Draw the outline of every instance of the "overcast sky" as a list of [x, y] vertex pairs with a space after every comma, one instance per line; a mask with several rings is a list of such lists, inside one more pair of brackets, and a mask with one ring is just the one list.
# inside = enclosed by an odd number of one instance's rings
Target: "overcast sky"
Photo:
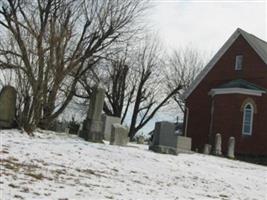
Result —
[[[233, 1], [226, 0], [204, 1], [197, 0], [193, 1], [188, 0], [184, 1], [170, 0], [152, 0], [154, 5], [154, 6], [148, 18], [150, 23], [158, 34], [162, 43], [169, 49], [177, 48], [190, 45], [207, 55], [208, 58], [217, 51], [238, 27], [267, 41], [267, 0]], [[177, 114], [174, 108], [172, 112], [159, 112], [154, 118], [142, 131], [146, 133], [153, 129], [156, 121], [166, 120], [175, 121]], [[183, 119], [181, 115], [179, 119]]]
[[204, 1], [196, 0], [192, 1], [188, 0], [184, 1], [166, 0], [153, 0], [154, 7], [149, 18], [151, 23], [156, 30], [157, 30], [161, 40], [167, 47], [175, 48], [189, 44], [200, 50], [210, 52], [214, 52], [218, 50], [228, 38], [238, 27], [267, 41], [267, 19], [266, 21], [267, 4], [265, 0], [233, 1], [226, 0]]

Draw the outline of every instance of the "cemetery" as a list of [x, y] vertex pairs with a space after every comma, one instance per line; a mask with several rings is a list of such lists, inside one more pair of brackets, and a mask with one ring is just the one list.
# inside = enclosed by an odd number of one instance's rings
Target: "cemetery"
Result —
[[[105, 95], [105, 90], [98, 85], [94, 85], [93, 94], [90, 103], [87, 116], [82, 125], [76, 127], [75, 134], [90, 142], [103, 143], [105, 139], [110, 142], [110, 145], [127, 146], [129, 140], [127, 127], [120, 124], [120, 118], [109, 116], [102, 114]], [[155, 123], [155, 127], [152, 142], [149, 146], [149, 149], [158, 153], [178, 155], [180, 153], [187, 153], [191, 154], [194, 153], [191, 149], [191, 138], [177, 134], [175, 128], [177, 124], [165, 121]], [[10, 86], [5, 86], [0, 93], [0, 112], [0, 128], [15, 128], [15, 117], [16, 95], [16, 89]], [[213, 151], [213, 155], [222, 156], [221, 147], [222, 147], [221, 134], [216, 134]], [[60, 132], [66, 132], [71, 135], [70, 125], [62, 122], [55, 122], [53, 130]], [[234, 137], [229, 138], [227, 157], [231, 158], [235, 158], [234, 151], [235, 145], [235, 141]], [[205, 154], [210, 154], [212, 148], [208, 143], [203, 152]], [[142, 136], [137, 138], [137, 144], [144, 144], [144, 137]]]
[[[127, 192], [131, 191], [135, 197], [146, 198], [159, 197], [155, 191], [160, 191], [163, 187], [166, 194], [160, 194], [163, 199], [168, 198], [173, 199], [177, 197], [174, 191], [179, 188], [186, 191], [178, 196], [185, 198], [210, 198], [230, 197], [238, 198], [241, 196], [235, 193], [234, 187], [240, 187], [240, 185], [253, 179], [259, 184], [250, 189], [242, 189], [242, 197], [264, 198], [265, 193], [262, 187], [264, 180], [260, 174], [267, 174], [266, 167], [248, 164], [237, 161], [235, 153], [236, 145], [235, 137], [232, 136], [223, 141], [221, 133], [216, 133], [212, 142], [204, 145], [203, 149], [192, 149], [192, 138], [185, 135], [181, 128], [177, 132], [177, 122], [161, 121], [156, 122], [148, 143], [143, 134], [137, 135], [134, 142], [130, 141], [129, 128], [121, 123], [121, 118], [107, 115], [103, 113], [105, 96], [105, 90], [99, 83], [93, 87], [92, 94], [85, 119], [82, 123], [78, 123], [73, 119], [69, 122], [55, 120], [48, 129], [51, 131], [39, 130], [35, 131], [33, 136], [19, 135], [16, 122], [16, 103], [17, 93], [15, 88], [7, 85], [0, 91], [0, 133], [3, 140], [1, 161], [4, 168], [4, 181], [0, 190], [7, 198], [12, 198], [12, 194], [19, 198], [36, 198], [57, 196], [61, 198], [85, 198], [89, 196], [95, 199], [110, 198], [119, 194], [125, 199], [130, 199]], [[19, 169], [21, 173], [26, 175], [26, 180], [30, 181], [29, 187], [19, 187], [20, 183], [16, 181], [7, 185], [9, 179]], [[224, 177], [228, 168], [235, 169], [234, 176], [240, 178], [231, 186], [225, 185], [219, 180], [233, 181]], [[197, 175], [199, 169], [208, 167], [217, 174], [215, 180], [204, 175]], [[205, 193], [200, 194], [196, 191], [201, 191], [211, 183], [219, 185], [214, 190], [220, 191], [213, 195]], [[58, 189], [54, 190], [49, 186], [40, 183], [45, 180], [57, 180], [53, 187]], [[58, 156], [45, 157], [43, 150], [50, 148], [49, 153]], [[166, 180], [159, 179], [151, 175], [151, 168], [153, 174], [160, 173]], [[105, 187], [113, 189], [100, 192], [96, 192], [97, 187], [105, 188]], [[39, 184], [31, 186], [32, 177], [39, 180]], [[136, 183], [146, 185], [148, 180], [153, 185], [140, 188]], [[81, 189], [77, 191], [71, 187], [79, 183]], [[250, 169], [256, 170], [259, 176], [255, 178]], [[226, 153], [221, 150], [224, 145], [228, 145]], [[54, 163], [49, 165], [52, 169], [46, 170], [47, 162]], [[63, 187], [58, 179], [58, 175], [65, 183]], [[60, 195], [56, 193], [64, 189], [68, 193], [64, 192]], [[191, 184], [193, 184], [196, 192], [192, 192]], [[242, 175], [239, 169], [243, 170], [247, 176]], [[200, 184], [198, 179], [206, 180]], [[152, 191], [155, 194], [147, 193], [146, 190]], [[132, 168], [127, 171], [128, 163]], [[14, 143], [19, 144], [13, 149]], [[30, 187], [32, 192], [26, 192]], [[64, 170], [64, 177], [60, 172]], [[112, 161], [111, 165], [105, 162]], [[42, 191], [41, 187], [49, 192]], [[173, 179], [169, 184], [168, 179]], [[96, 186], [95, 181], [100, 182]], [[127, 186], [121, 184], [126, 182]], [[129, 187], [133, 184], [135, 188]], [[23, 152], [18, 155], [18, 151]], [[32, 156], [30, 152], [35, 152]], [[191, 174], [195, 174], [192, 179]], [[209, 193], [214, 193], [212, 189]], [[147, 164], [142, 165], [143, 161]], [[112, 185], [116, 182], [117, 186]], [[86, 165], [91, 167], [82, 167]]]
[[[21, 198], [36, 198], [57, 196], [61, 198], [85, 198], [89, 196], [96, 199], [122, 195], [124, 199], [128, 199], [129, 190], [136, 197], [144, 198], [159, 197], [157, 193], [152, 194], [145, 191], [160, 191], [163, 187], [166, 194], [160, 194], [160, 198], [176, 198], [175, 190], [179, 188], [185, 191], [178, 197], [187, 198], [210, 198], [208, 193], [196, 194], [211, 183], [216, 182], [219, 193], [214, 194], [211, 198], [229, 197], [241, 197], [233, 193], [235, 187], [254, 178], [249, 169], [254, 169], [260, 174], [266, 173], [265, 167], [235, 161], [235, 138], [231, 136], [227, 142], [222, 140], [220, 132], [216, 134], [213, 145], [207, 143], [202, 151], [192, 151], [192, 139], [176, 131], [177, 123], [165, 121], [156, 122], [151, 141], [147, 144], [143, 135], [138, 136], [135, 143], [131, 142], [128, 136], [129, 129], [125, 126], [120, 124], [120, 119], [102, 114], [105, 90], [96, 84], [86, 117], [82, 124], [76, 126], [74, 122], [55, 122], [52, 131], [35, 131], [34, 137], [22, 135], [16, 130], [15, 119], [16, 89], [9, 86], [3, 88], [0, 94], [1, 109], [0, 118], [1, 129], [0, 133], [3, 141], [2, 150], [3, 154], [1, 158], [5, 173], [3, 186], [0, 190], [6, 197], [11, 198], [13, 194]], [[252, 189], [242, 189], [242, 196], [261, 198], [265, 195], [261, 187], [264, 181], [260, 175], [257, 179], [258, 185]], [[20, 173], [25, 174], [28, 181], [28, 187], [22, 186], [16, 181], [8, 185], [7, 179], [16, 172], [18, 165], [20, 169]], [[225, 179], [223, 170], [228, 170], [229, 166], [232, 171], [239, 180], [235, 182], [233, 187], [228, 187], [218, 180]], [[217, 169], [215, 180], [205, 175], [197, 175], [199, 170], [207, 166], [211, 169]], [[60, 181], [55, 181], [52, 188], [41, 183], [46, 180], [57, 180], [59, 175], [64, 182], [64, 187]], [[224, 142], [228, 144], [227, 154], [223, 155], [221, 146]], [[96, 191], [97, 187], [106, 188], [112, 188], [112, 190], [104, 190], [100, 193]], [[45, 157], [44, 149], [49, 149], [49, 153], [55, 156]], [[160, 173], [164, 179], [149, 175]], [[77, 191], [72, 185], [78, 184], [81, 189]], [[46, 170], [47, 162], [54, 163], [49, 165], [51, 169]], [[168, 179], [175, 179], [165, 187]], [[136, 181], [142, 183], [142, 187], [135, 185]], [[240, 169], [246, 172], [246, 176], [241, 175]], [[194, 184], [194, 193], [190, 188], [190, 184]], [[40, 183], [31, 184], [36, 178]], [[198, 178], [207, 181], [200, 184]], [[179, 170], [178, 172], [171, 171], [173, 167]], [[98, 186], [94, 186], [94, 181], [98, 181]], [[30, 188], [31, 192], [22, 192]], [[127, 171], [129, 163], [131, 171]], [[56, 193], [64, 190], [69, 192]], [[64, 170], [64, 177], [60, 172]], [[70, 133], [71, 126], [74, 131]], [[16, 143], [16, 148], [11, 148]], [[112, 160], [111, 164], [105, 163]], [[191, 173], [195, 174], [192, 179]], [[124, 182], [129, 186], [125, 187]], [[228, 188], [225, 195], [225, 188]], [[23, 152], [18, 155], [18, 151]], [[148, 180], [151, 184], [146, 184]], [[142, 165], [143, 161], [147, 164]], [[39, 167], [35, 166], [38, 162]], [[86, 165], [91, 167], [82, 167]], [[169, 158], [168, 162], [164, 161]]]
[[[1, 0], [0, 7], [0, 169], [0, 200], [154, 200], [214, 200], [230, 200], [241, 199], [250, 200], [267, 199], [267, 66], [267, 44], [264, 33], [265, 2], [230, 2], [226, 1], [210, 2], [202, 1], [98, 0], [90, 1], [68, 0], [44, 0], [40, 1], [20, 0]], [[245, 26], [246, 31], [236, 26]], [[256, 11], [252, 16], [250, 10]]]

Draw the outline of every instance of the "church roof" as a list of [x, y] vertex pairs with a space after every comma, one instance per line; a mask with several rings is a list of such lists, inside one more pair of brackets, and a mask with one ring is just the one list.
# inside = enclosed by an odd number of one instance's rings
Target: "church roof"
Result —
[[242, 79], [235, 79], [237, 80], [233, 80], [229, 82], [223, 84], [216, 88], [219, 88], [217, 89], [228, 88], [238, 88], [254, 90], [261, 91], [267, 91], [267, 89], [264, 88], [255, 84], [254, 84]]
[[255, 51], [261, 58], [264, 62], [266, 65], [267, 63], [267, 42], [239, 28], [237, 28], [237, 29], [221, 48], [214, 56], [206, 66], [200, 73], [192, 83], [189, 88], [185, 91], [184, 96], [185, 99], [189, 96], [204, 78], [208, 73], [215, 65], [218, 61], [230, 47], [236, 40], [240, 35], [244, 37], [244, 38]]
[[247, 41], [257, 53], [263, 60], [267, 65], [267, 42], [251, 34], [246, 32], [243, 30], [239, 28], [238, 30], [241, 34]]

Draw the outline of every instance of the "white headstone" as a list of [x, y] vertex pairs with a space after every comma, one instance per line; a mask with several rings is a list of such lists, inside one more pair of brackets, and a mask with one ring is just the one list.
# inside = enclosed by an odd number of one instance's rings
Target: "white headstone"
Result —
[[210, 154], [212, 146], [209, 144], [205, 144], [203, 152], [203, 154], [208, 154], [206, 155]]
[[121, 120], [119, 117], [110, 116], [104, 115], [102, 115], [103, 127], [102, 131], [104, 135], [104, 139], [108, 141], [110, 141], [111, 134], [112, 128], [112, 124], [116, 124], [114, 123], [118, 124], [116, 123], [120, 124]]
[[220, 155], [218, 156], [222, 155], [222, 143], [221, 134], [219, 133], [217, 133], [215, 137], [215, 145], [214, 154], [216, 155]]
[[234, 158], [235, 158], [234, 154], [235, 144], [235, 138], [234, 137], [230, 137], [228, 143], [228, 148], [227, 155], [228, 157], [233, 159]]
[[112, 130], [110, 140], [110, 145], [126, 146], [129, 141], [128, 134], [128, 129], [122, 125], [120, 124], [113, 124], [112, 126]]
[[144, 144], [145, 143], [145, 139], [144, 136], [140, 135], [137, 137], [137, 144]]

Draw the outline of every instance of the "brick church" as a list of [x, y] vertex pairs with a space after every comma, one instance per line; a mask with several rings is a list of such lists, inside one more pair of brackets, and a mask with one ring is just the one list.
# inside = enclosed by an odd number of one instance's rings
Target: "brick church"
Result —
[[192, 148], [194, 151], [197, 147], [201, 152], [205, 144], [213, 144], [216, 133], [221, 133], [222, 137], [222, 150], [225, 154], [227, 150], [227, 145], [229, 137], [233, 136], [236, 140], [236, 155], [267, 156], [267, 42], [243, 30], [238, 28], [225, 43], [194, 81], [185, 94], [186, 104], [185, 124], [184, 128], [185, 135], [192, 137]]

